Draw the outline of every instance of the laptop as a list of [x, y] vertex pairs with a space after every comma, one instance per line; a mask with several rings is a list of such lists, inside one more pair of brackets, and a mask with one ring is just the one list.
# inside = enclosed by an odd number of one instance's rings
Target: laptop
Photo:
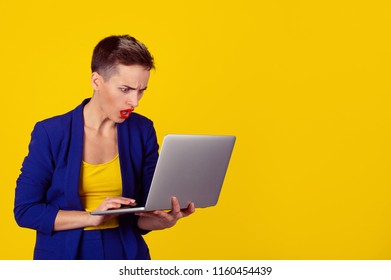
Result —
[[132, 207], [90, 212], [92, 215], [121, 214], [158, 210], [171, 210], [171, 199], [173, 196], [177, 197], [181, 208], [187, 208], [190, 202], [194, 202], [195, 208], [203, 208], [216, 205], [218, 200], [236, 139], [236, 136], [208, 135], [169, 134], [164, 137], [159, 157], [146, 202], [145, 207]]

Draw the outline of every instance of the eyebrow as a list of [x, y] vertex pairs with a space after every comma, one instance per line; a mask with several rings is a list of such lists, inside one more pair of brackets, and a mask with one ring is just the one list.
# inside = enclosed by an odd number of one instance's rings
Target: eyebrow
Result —
[[[127, 85], [122, 85], [122, 86], [132, 90], [137, 90], [137, 89]], [[139, 90], [144, 91], [148, 88], [146, 87]]]

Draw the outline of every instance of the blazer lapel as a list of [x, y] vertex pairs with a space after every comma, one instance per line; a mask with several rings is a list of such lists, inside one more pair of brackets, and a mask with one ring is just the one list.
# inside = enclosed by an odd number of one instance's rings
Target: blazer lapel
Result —
[[132, 145], [131, 140], [129, 136], [132, 133], [129, 131], [127, 131], [127, 125], [124, 123], [117, 125], [118, 145], [120, 164], [122, 180], [122, 194], [124, 197], [135, 198], [134, 188], [135, 180], [135, 175], [134, 164], [132, 164], [132, 153], [131, 149]]
[[87, 99], [73, 111], [72, 116], [72, 121], [70, 135], [70, 142], [68, 154], [68, 158], [65, 195], [66, 195], [67, 202], [69, 209], [78, 210], [84, 210], [80, 199], [79, 192], [79, 181], [82, 158], [84, 135], [84, 130], [83, 109], [85, 104], [88, 103], [89, 99]]

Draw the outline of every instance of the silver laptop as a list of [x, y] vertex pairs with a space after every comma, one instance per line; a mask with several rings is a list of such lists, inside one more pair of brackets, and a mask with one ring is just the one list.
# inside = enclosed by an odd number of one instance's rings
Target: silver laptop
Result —
[[139, 207], [122, 208], [90, 212], [94, 215], [115, 214], [120, 214], [158, 210], [167, 210], [171, 209], [171, 198], [174, 196], [178, 198], [181, 208], [186, 208], [190, 202], [194, 202], [196, 208], [202, 208], [216, 205], [218, 200], [229, 163], [236, 138], [235, 136], [201, 135], [187, 135], [169, 134], [164, 137], [161, 150], [145, 206]]

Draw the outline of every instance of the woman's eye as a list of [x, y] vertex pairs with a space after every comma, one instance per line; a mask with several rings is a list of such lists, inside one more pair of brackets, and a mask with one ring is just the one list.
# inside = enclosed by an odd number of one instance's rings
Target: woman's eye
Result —
[[128, 93], [129, 91], [129, 89], [127, 88], [120, 88], [120, 90], [124, 93]]

